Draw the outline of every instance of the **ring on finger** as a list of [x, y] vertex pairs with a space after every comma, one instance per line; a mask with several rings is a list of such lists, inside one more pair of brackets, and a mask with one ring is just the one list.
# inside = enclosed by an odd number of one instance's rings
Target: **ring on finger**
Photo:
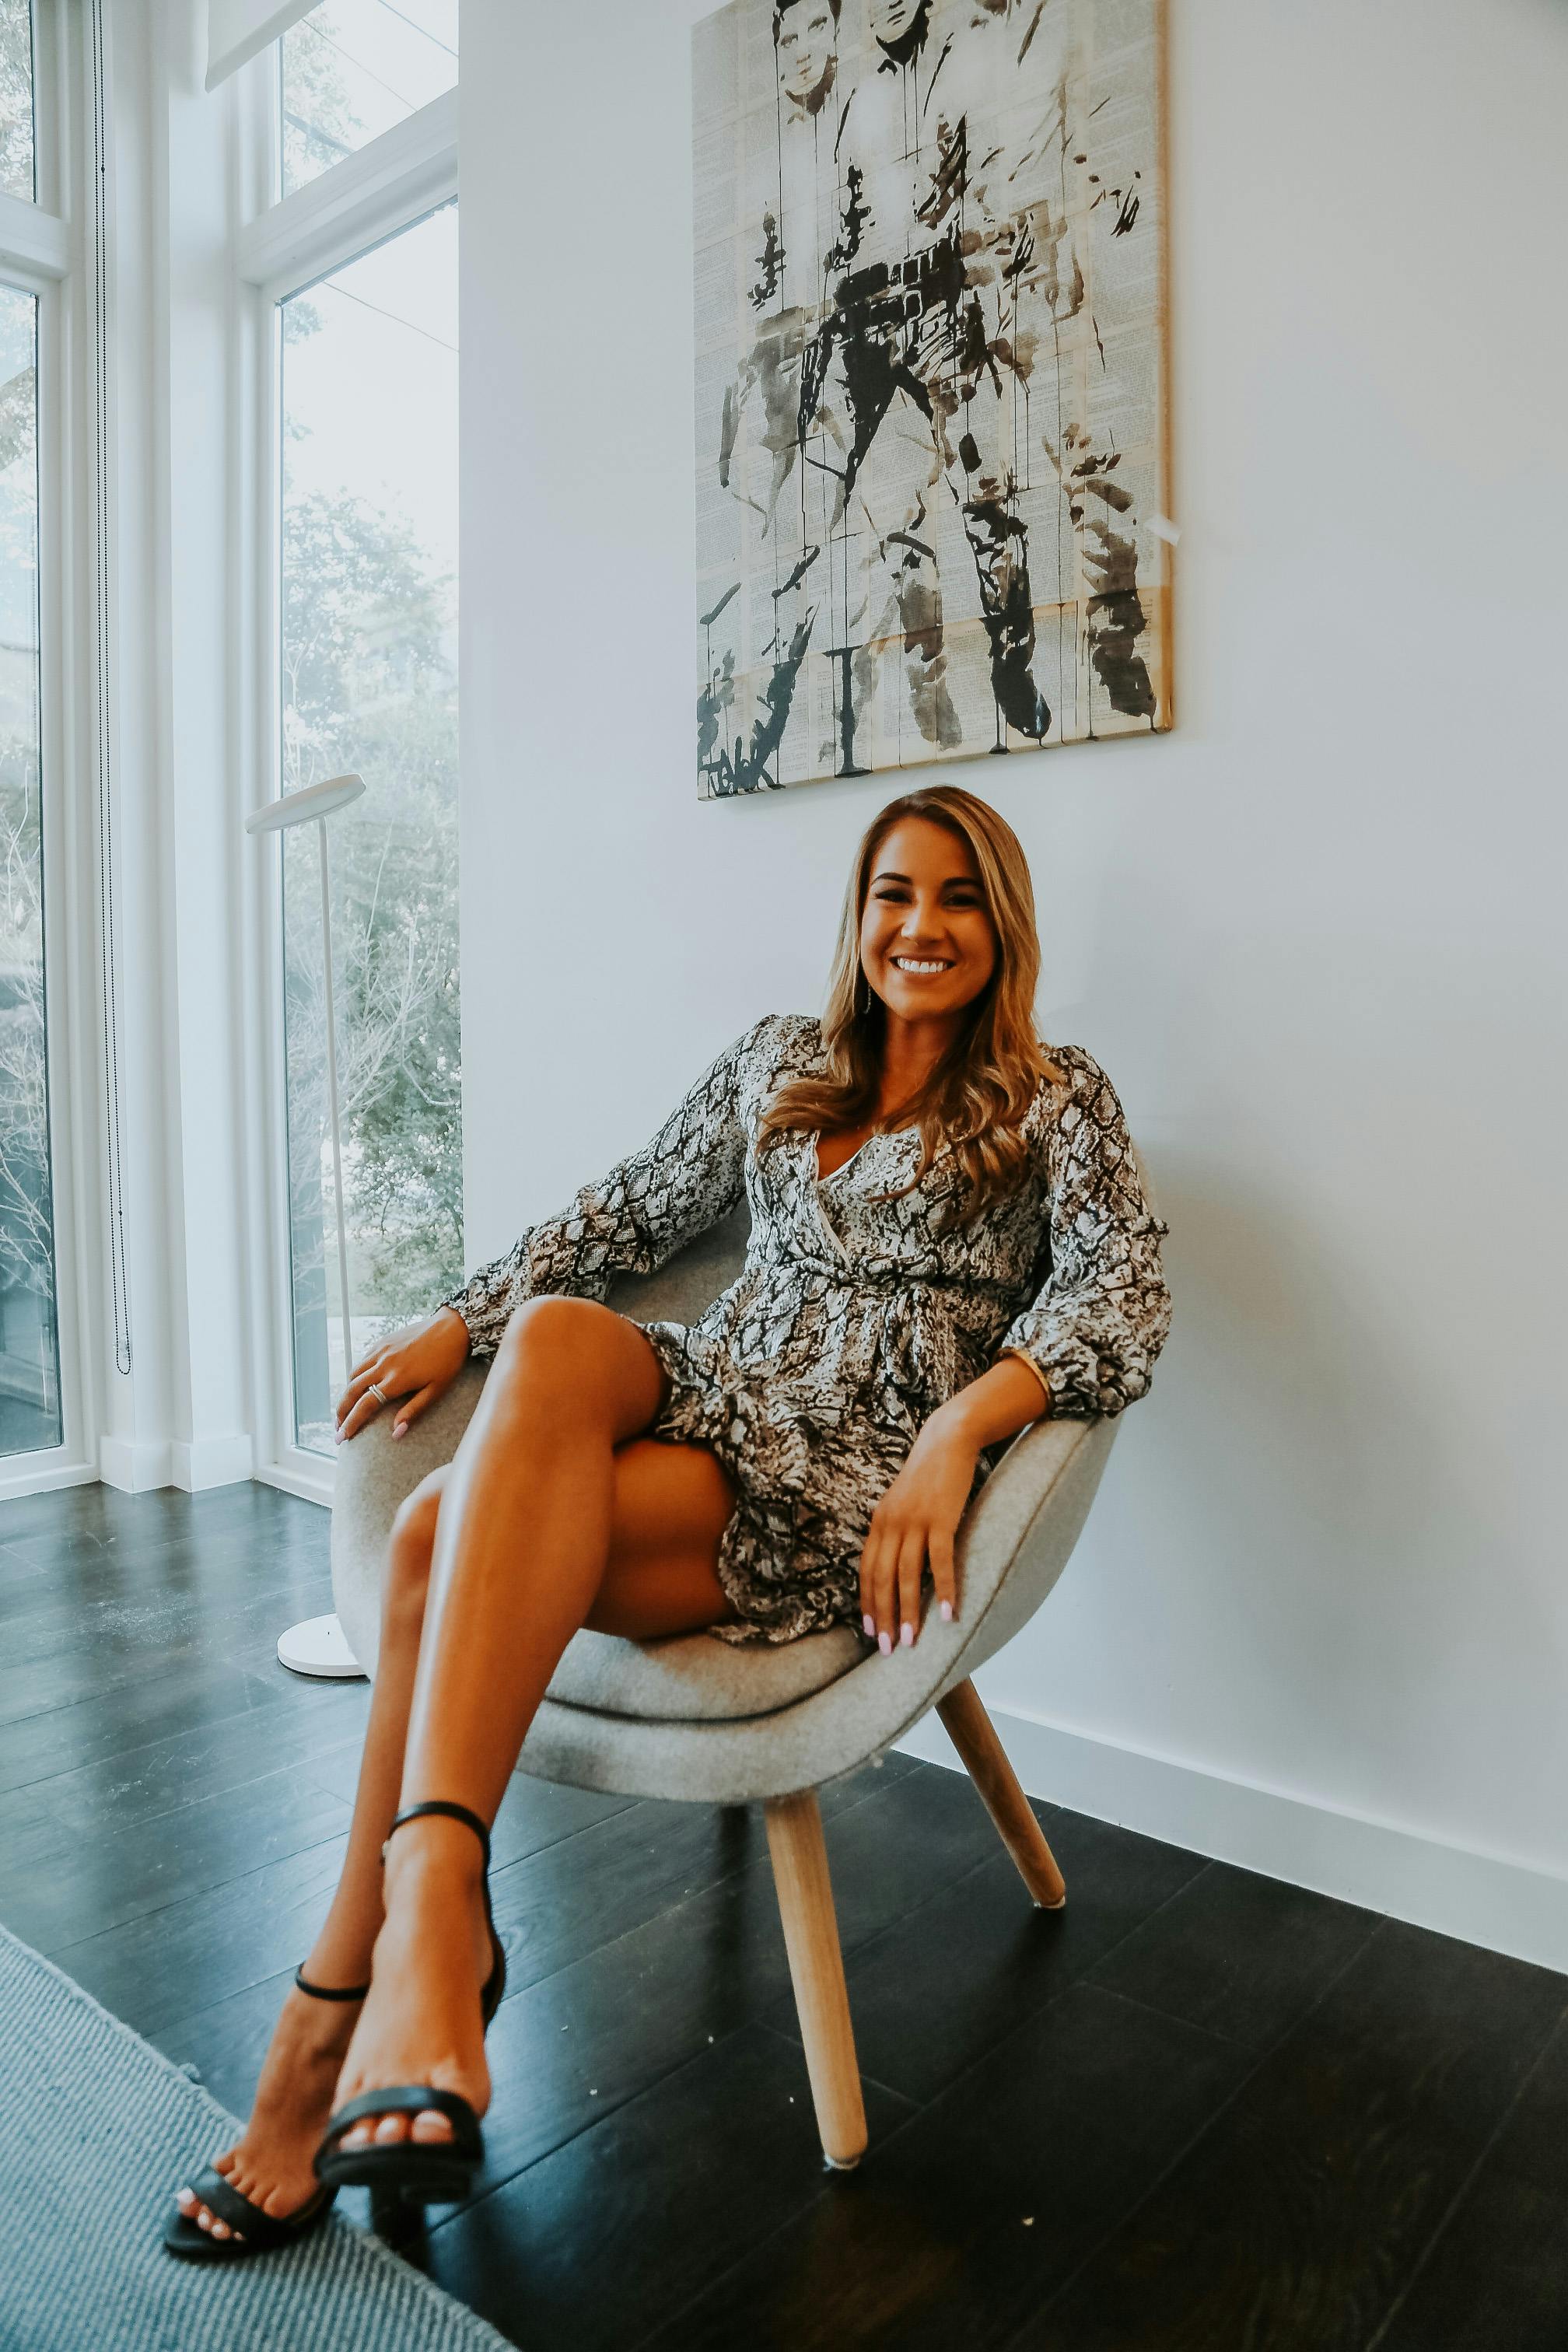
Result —
[[386, 1393], [378, 1383], [373, 1381], [368, 1384], [367, 1393], [376, 1398], [381, 1404], [384, 1405], [390, 1402]]

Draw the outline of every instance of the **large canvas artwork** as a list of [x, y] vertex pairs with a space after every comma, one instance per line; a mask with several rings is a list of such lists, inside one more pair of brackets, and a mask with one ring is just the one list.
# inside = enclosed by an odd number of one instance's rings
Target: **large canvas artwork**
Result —
[[701, 793], [713, 797], [1169, 726], [1170, 651], [1165, 469], [1160, 0], [731, 0], [694, 31], [698, 521], [698, 764]]

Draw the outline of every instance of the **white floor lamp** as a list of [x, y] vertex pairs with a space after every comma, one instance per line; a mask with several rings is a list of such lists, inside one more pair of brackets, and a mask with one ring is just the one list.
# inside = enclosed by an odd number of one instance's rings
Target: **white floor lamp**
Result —
[[[347, 1237], [344, 1207], [331, 950], [329, 856], [325, 817], [361, 796], [366, 788], [359, 774], [344, 774], [289, 793], [253, 814], [246, 822], [247, 833], [279, 833], [309, 821], [316, 821], [318, 833], [324, 985], [327, 1070], [345, 1377], [354, 1363], [350, 1312]], [[279, 1661], [297, 1674], [321, 1678], [344, 1678], [361, 1675], [363, 1671], [351, 1651], [335, 1612], [291, 1625], [278, 1640]]]

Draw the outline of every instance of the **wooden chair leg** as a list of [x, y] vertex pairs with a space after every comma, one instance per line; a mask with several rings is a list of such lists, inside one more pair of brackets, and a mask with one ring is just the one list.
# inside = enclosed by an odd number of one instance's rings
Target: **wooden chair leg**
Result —
[[808, 1791], [767, 1801], [765, 1818], [773, 1874], [817, 2124], [826, 2162], [833, 2168], [852, 2169], [866, 2149], [868, 2135], [821, 1820], [816, 1792]]
[[939, 1715], [1037, 1906], [1058, 1911], [1066, 1904], [1065, 1881], [972, 1681], [965, 1678], [937, 1703]]

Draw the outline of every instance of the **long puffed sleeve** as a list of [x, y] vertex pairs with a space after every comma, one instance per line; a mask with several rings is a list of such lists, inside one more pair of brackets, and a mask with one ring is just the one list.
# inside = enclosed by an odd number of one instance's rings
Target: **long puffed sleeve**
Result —
[[1144, 1394], [1169, 1328], [1172, 1306], [1161, 1266], [1160, 1240], [1170, 1229], [1151, 1213], [1142, 1190], [1120, 1102], [1108, 1078], [1089, 1055], [1074, 1049], [1058, 1056], [1070, 1074], [1070, 1097], [1044, 1138], [1050, 1202], [1049, 1231], [1051, 1275], [1037, 1299], [1015, 1318], [998, 1350], [1018, 1354], [1030, 1363], [1048, 1390], [1052, 1415], [1068, 1418], [1111, 1417]]
[[515, 1308], [529, 1298], [550, 1294], [602, 1300], [616, 1274], [651, 1272], [735, 1207], [743, 1192], [746, 1138], [740, 1100], [742, 1066], [763, 1023], [721, 1054], [649, 1144], [616, 1165], [603, 1179], [580, 1190], [565, 1212], [529, 1228], [505, 1255], [477, 1271], [464, 1286], [437, 1302], [458, 1312], [468, 1328], [473, 1356], [493, 1355]]

